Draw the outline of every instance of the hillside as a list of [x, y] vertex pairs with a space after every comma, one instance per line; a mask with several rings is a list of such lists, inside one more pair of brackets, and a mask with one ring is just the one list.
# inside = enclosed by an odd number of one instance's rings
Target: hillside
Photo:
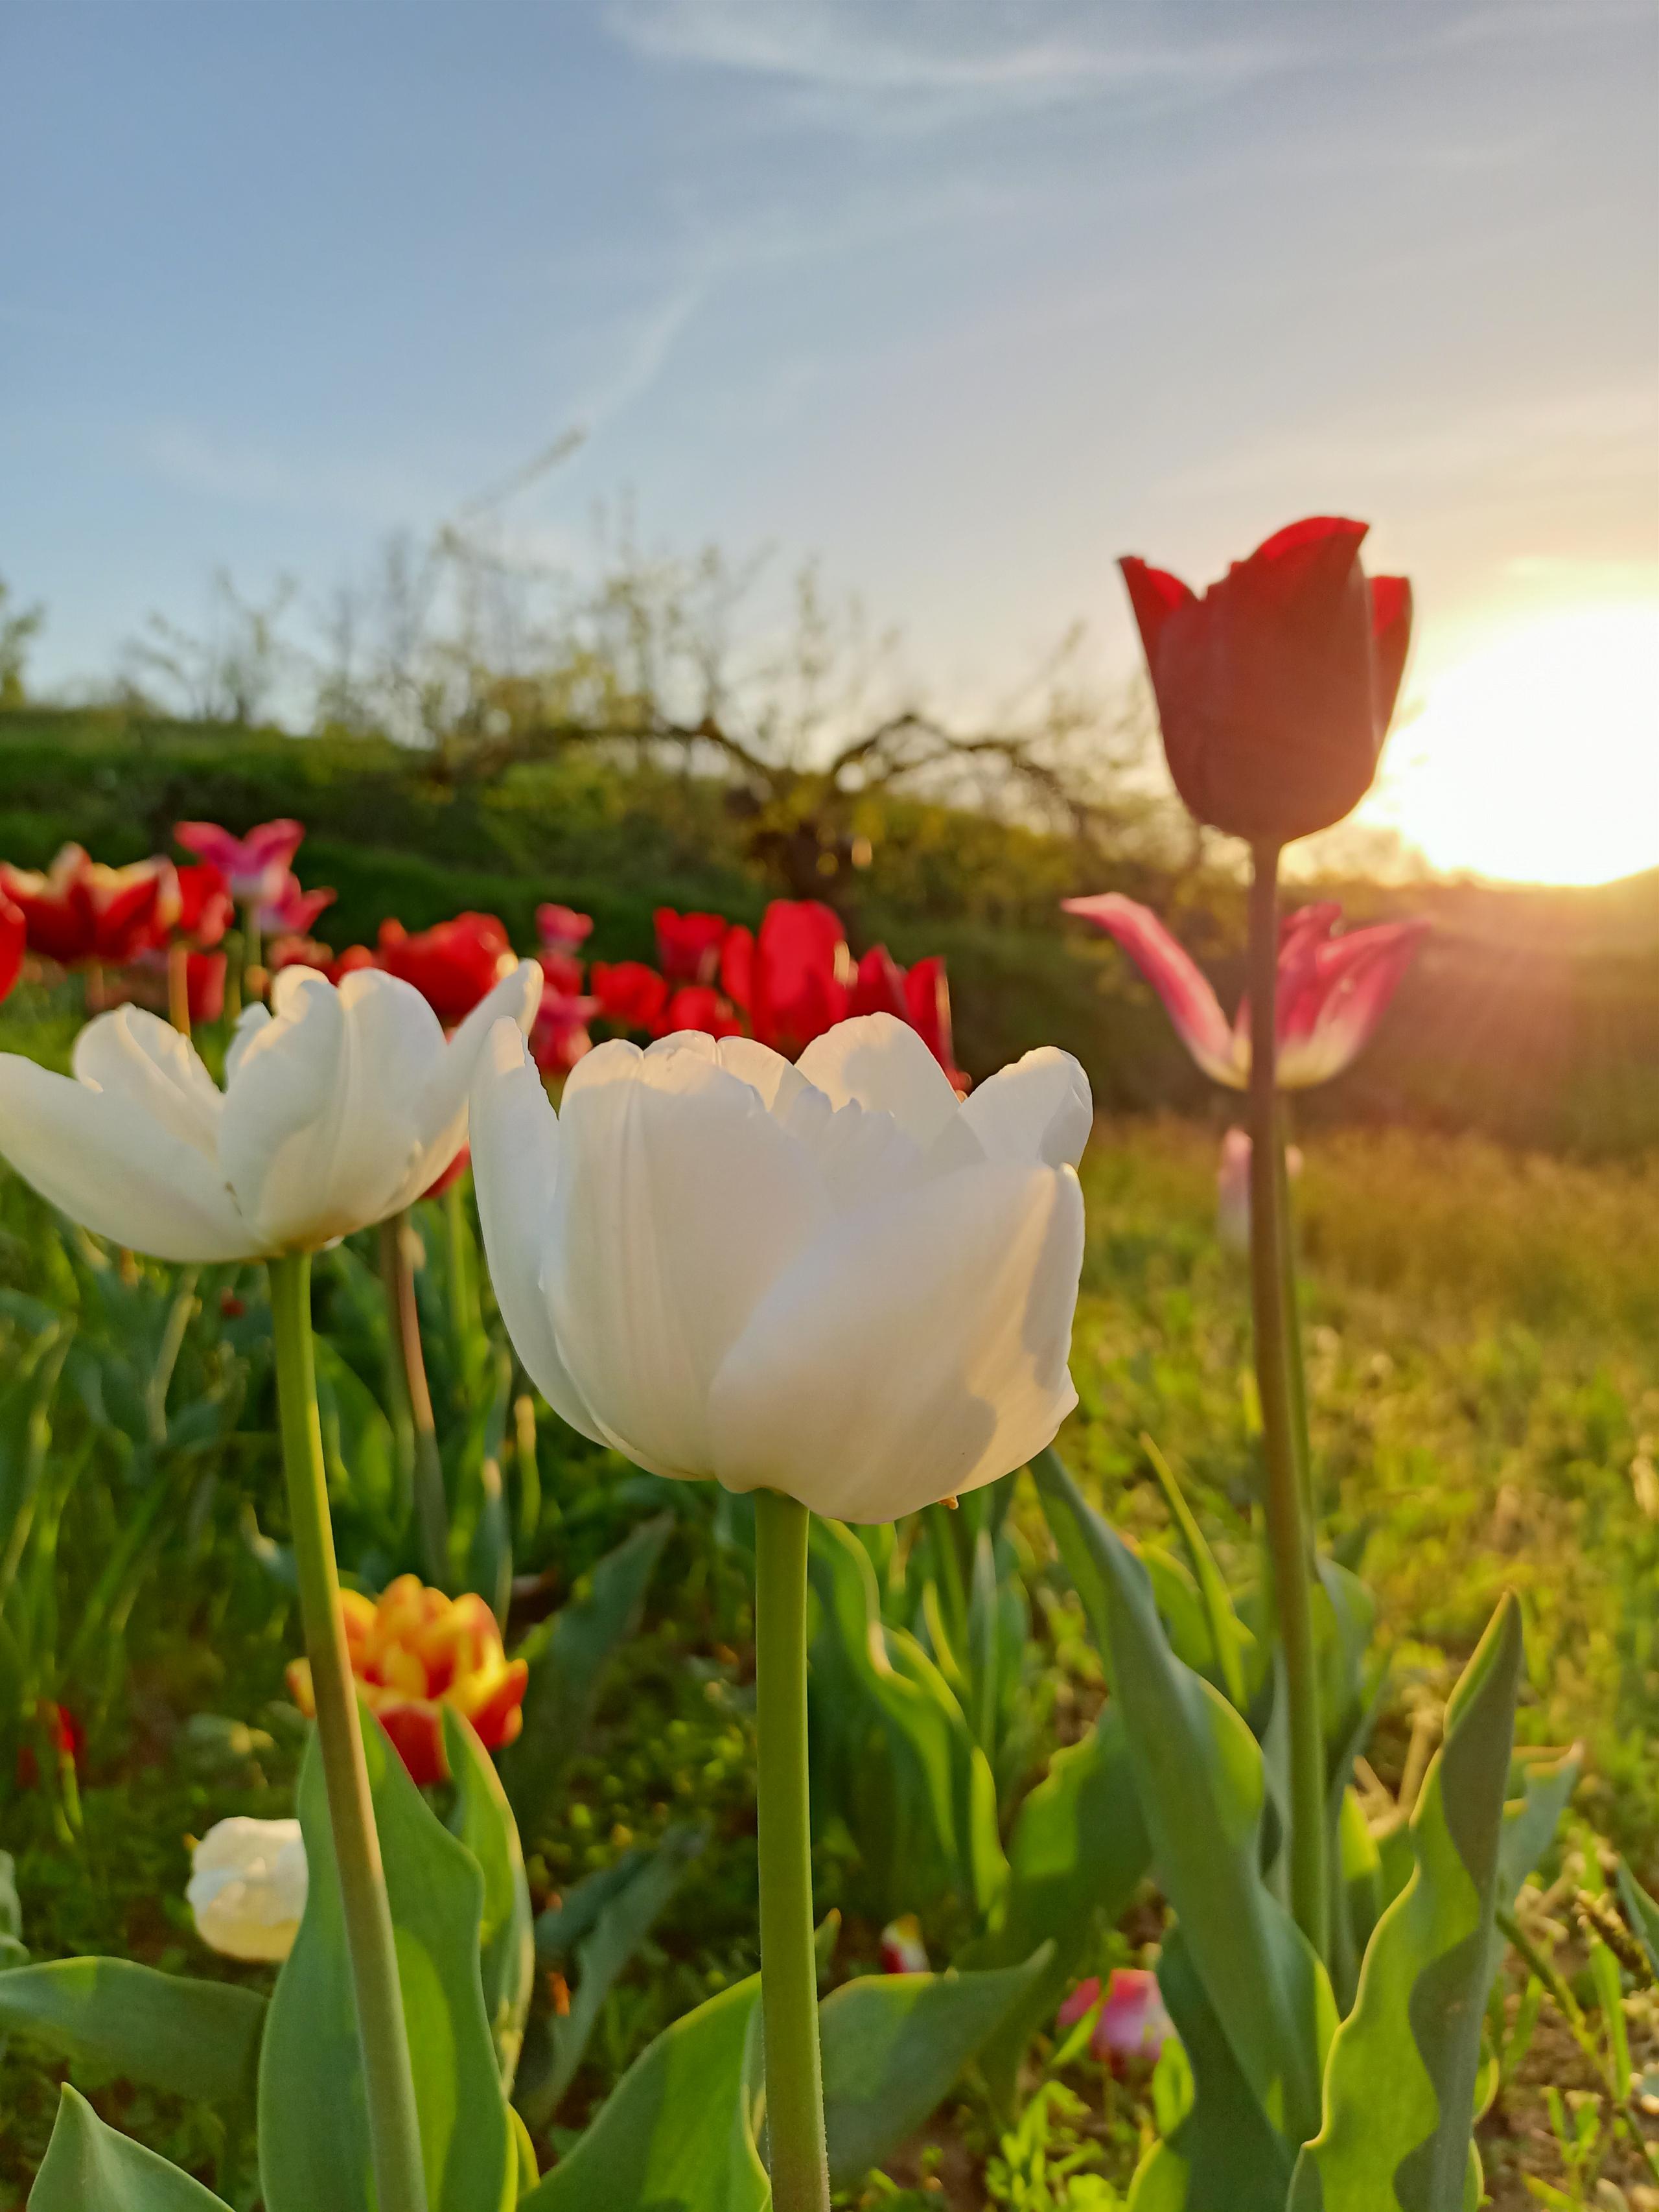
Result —
[[[654, 905], [708, 906], [753, 921], [771, 891], [744, 857], [739, 828], [714, 780], [616, 769], [574, 753], [474, 787], [440, 782], [423, 757], [375, 738], [311, 738], [131, 718], [118, 712], [27, 710], [0, 715], [0, 857], [39, 866], [70, 837], [112, 861], [167, 848], [174, 820], [200, 815], [237, 825], [291, 812], [309, 824], [301, 872], [341, 894], [325, 921], [337, 946], [372, 934], [387, 913], [417, 928], [465, 906], [499, 912], [520, 943], [531, 942], [535, 904], [553, 896], [592, 913], [599, 957], [650, 957]], [[1659, 1140], [1659, 870], [1593, 890], [1465, 884], [1318, 885], [1357, 918], [1427, 911], [1437, 926], [1372, 1049], [1350, 1076], [1303, 1104], [1308, 1119], [1404, 1118], [1584, 1153], [1634, 1152]], [[948, 956], [963, 1064], [980, 1074], [1039, 1041], [1061, 1042], [1085, 1060], [1104, 1107], [1224, 1109], [1172, 1039], [1158, 1007], [1114, 947], [1057, 913], [1068, 890], [1125, 888], [1164, 902], [1155, 884], [1103, 883], [1067, 842], [938, 807], [886, 803], [872, 816], [872, 856], [848, 917], [855, 944], [885, 939], [902, 959], [939, 951]], [[1205, 878], [1179, 886], [1177, 926], [1229, 1000], [1237, 988], [1242, 921], [1236, 885]]]

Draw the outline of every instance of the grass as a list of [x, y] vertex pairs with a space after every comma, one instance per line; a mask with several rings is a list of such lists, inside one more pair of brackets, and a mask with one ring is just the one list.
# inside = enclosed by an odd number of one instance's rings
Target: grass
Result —
[[[1396, 1779], [1416, 1712], [1438, 1707], [1504, 1587], [1521, 1592], [1528, 1628], [1523, 1740], [1587, 1746], [1581, 1812], [1655, 1883], [1659, 1867], [1659, 1161], [1585, 1166], [1424, 1132], [1315, 1132], [1297, 1199], [1305, 1258], [1304, 1305], [1322, 1531], [1374, 1588], [1393, 1680], [1373, 1764]], [[563, 2122], [579, 2119], [658, 2027], [754, 1965], [752, 1749], [746, 1596], [737, 1556], [720, 1543], [714, 1494], [671, 1485], [623, 1500], [620, 1465], [584, 1451], [554, 1468], [540, 1548], [525, 1562], [575, 1572], [669, 1490], [679, 1516], [643, 1632], [625, 1653], [556, 1815], [525, 1843], [538, 1901], [684, 1819], [703, 1826], [706, 1848], [653, 1937], [612, 1991]], [[128, 1627], [126, 1683], [95, 1732], [82, 1778], [81, 1841], [66, 1850], [45, 1791], [10, 1787], [0, 1841], [15, 1855], [26, 1939], [36, 1958], [107, 1948], [194, 1973], [238, 1972], [201, 1949], [182, 1903], [189, 1838], [226, 1813], [285, 1811], [295, 1754], [282, 1704], [283, 1611], [251, 1563], [234, 1497], [223, 1496], [169, 1540], [167, 1589], [141, 1595]], [[1139, 1438], [1151, 1433], [1178, 1466], [1231, 1576], [1255, 1575], [1253, 1403], [1243, 1262], [1218, 1246], [1213, 1224], [1218, 1124], [1145, 1118], [1100, 1123], [1084, 1173], [1091, 1228], [1073, 1361], [1081, 1401], [1060, 1448], [1119, 1523], [1146, 1534], [1167, 1517]], [[48, 2130], [61, 2070], [15, 2044], [0, 2063], [0, 2207], [21, 2203]], [[218, 2147], [202, 2113], [94, 2084], [105, 2113], [205, 2176]], [[47, 1279], [39, 1209], [11, 1184], [0, 1190], [0, 1272], [10, 1293], [67, 1296], [61, 1268]], [[919, 2190], [915, 2201], [975, 2204], [996, 2132], [971, 2100], [951, 2112], [933, 2160], [953, 2194]], [[1511, 2096], [1504, 2123], [1541, 2173], [1561, 2179], [1536, 2142], [1548, 2062], [1535, 2056]], [[1064, 1674], [1059, 1711], [1098, 1694], [1091, 1654], [1044, 1618], [1042, 1657]], [[1098, 2146], [1097, 2172], [1122, 2182], [1146, 2102], [1125, 2092]], [[272, 1527], [274, 1465], [262, 1446], [243, 1443], [234, 1461], [265, 1528]], [[848, 1923], [839, 1970], [869, 1962], [877, 1930]], [[821, 1864], [820, 1906], [842, 1902], [833, 1853]], [[1031, 1500], [1018, 1508], [1025, 1536], [1041, 1555], [1047, 1539]], [[238, 1437], [264, 1433], [257, 1386]], [[185, 1357], [210, 1372], [212, 1347], [191, 1338]], [[1075, 2084], [1100, 2109], [1100, 2077]]]

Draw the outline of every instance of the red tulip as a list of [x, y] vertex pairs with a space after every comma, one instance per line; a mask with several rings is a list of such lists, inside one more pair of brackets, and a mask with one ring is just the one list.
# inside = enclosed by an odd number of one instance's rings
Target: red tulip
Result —
[[565, 1074], [592, 1048], [586, 1024], [600, 1010], [600, 1001], [595, 997], [544, 989], [530, 1036], [530, 1049], [537, 1066], [544, 1073]]
[[892, 958], [884, 945], [876, 945], [860, 958], [849, 1001], [849, 1014], [857, 1016], [877, 1012], [888, 1012], [908, 1023], [910, 1016], [904, 970]]
[[304, 824], [289, 817], [261, 823], [240, 838], [217, 824], [207, 822], [186, 822], [175, 824], [174, 836], [179, 844], [218, 868], [238, 903], [258, 907], [279, 897], [295, 854], [305, 835]]
[[170, 924], [174, 935], [204, 951], [220, 943], [234, 915], [233, 902], [222, 874], [212, 863], [202, 862], [173, 869], [177, 905]]
[[69, 843], [62, 848], [44, 874], [0, 864], [0, 889], [23, 914], [28, 950], [66, 967], [89, 962], [124, 966], [161, 939], [176, 896], [172, 863], [156, 858], [116, 869], [93, 862], [81, 846]]
[[860, 962], [848, 1006], [849, 1015], [888, 1012], [914, 1026], [960, 1091], [967, 1090], [968, 1079], [955, 1067], [949, 995], [943, 959], [936, 955], [916, 963], [908, 973], [894, 961], [884, 945], [878, 945], [867, 952]]
[[767, 907], [753, 949], [747, 1008], [755, 1037], [790, 1057], [848, 1014], [855, 972], [839, 918], [828, 906], [812, 901], [776, 902]]
[[381, 923], [374, 964], [413, 985], [426, 999], [447, 1029], [458, 1025], [516, 963], [504, 925], [494, 915], [466, 912], [411, 936], [396, 919]]
[[535, 916], [538, 935], [544, 948], [550, 952], [574, 953], [591, 933], [593, 925], [592, 917], [559, 903], [545, 902], [538, 907]]
[[641, 962], [627, 961], [617, 963], [595, 963], [591, 969], [590, 986], [604, 1020], [618, 1029], [654, 1030], [668, 999], [668, 985], [661, 975]]
[[696, 911], [683, 913], [661, 906], [654, 913], [656, 942], [660, 971], [672, 983], [710, 984], [719, 972], [720, 948], [732, 926], [721, 915]]
[[1199, 820], [1239, 836], [1279, 844], [1328, 827], [1349, 814], [1370, 786], [1403, 673], [1413, 611], [1409, 583], [1401, 577], [1366, 578], [1358, 557], [1368, 526], [1339, 517], [1312, 517], [1279, 532], [1199, 598], [1179, 579], [1132, 556], [1121, 563], [1146, 652], [1170, 771], [1182, 799]]
[[22, 910], [8, 896], [0, 892], [0, 1000], [9, 994], [17, 981], [27, 947], [27, 924]]
[[[360, 944], [348, 947], [337, 957], [325, 959], [319, 964], [329, 981], [337, 987], [346, 975], [359, 969], [380, 965], [377, 956], [369, 947]], [[328, 948], [318, 947], [326, 955]]]
[[568, 951], [543, 951], [537, 957], [543, 971], [546, 990], [556, 994], [572, 996], [580, 994], [583, 988], [583, 963]]
[[[1332, 934], [1341, 908], [1324, 902], [1294, 912], [1283, 924], [1279, 953], [1276, 1025], [1278, 1081], [1280, 1088], [1304, 1088], [1331, 1079], [1346, 1069], [1372, 1035], [1430, 924], [1415, 920]], [[1211, 984], [1152, 910], [1116, 893], [1064, 901], [1064, 909], [1096, 923], [1121, 943], [1159, 994], [1182, 1042], [1203, 1072], [1220, 1084], [1241, 1091], [1248, 1087], [1250, 1061], [1249, 1010], [1243, 1001], [1231, 1028]]]
[[731, 1005], [709, 985], [685, 985], [673, 992], [655, 1025], [659, 1035], [690, 1030], [720, 1037], [743, 1034], [743, 1025]]
[[[1111, 1973], [1107, 1995], [1091, 2039], [1094, 2056], [1119, 2074], [1129, 2061], [1153, 2063], [1175, 2031], [1163, 2001], [1156, 1974], [1146, 1970], [1120, 1968]], [[1060, 2006], [1056, 2024], [1062, 2028], [1073, 2026], [1102, 2002], [1099, 1978], [1092, 1976], [1079, 1984]]]
[[320, 888], [308, 891], [302, 889], [297, 878], [290, 872], [285, 874], [276, 895], [256, 907], [254, 918], [262, 933], [269, 936], [307, 937], [313, 923], [323, 911], [336, 901], [337, 895], [332, 888]]

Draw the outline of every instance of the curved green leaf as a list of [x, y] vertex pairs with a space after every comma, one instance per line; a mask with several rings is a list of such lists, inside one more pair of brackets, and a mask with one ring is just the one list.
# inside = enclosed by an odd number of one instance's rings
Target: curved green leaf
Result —
[[125, 1959], [84, 1958], [54, 1960], [0, 1972], [0, 2027], [26, 2036], [76, 2063], [178, 2096], [229, 2106], [251, 2098], [267, 2002], [259, 1994], [234, 1984], [173, 1977]]
[[[431, 2212], [500, 2212], [515, 2183], [516, 2161], [482, 1986], [479, 1944], [485, 1886], [477, 1862], [426, 1804], [373, 1714], [362, 1711], [364, 1747], [392, 1915]], [[266, 2212], [361, 2212], [371, 2202], [367, 2118], [338, 1882], [334, 1866], [322, 1764], [313, 1734], [300, 1779], [297, 1805], [311, 1869], [306, 1915], [270, 2002], [259, 2068], [259, 2154]]]
[[1520, 1609], [1512, 1595], [1504, 1599], [1448, 1704], [1444, 1741], [1427, 1774], [1409, 1827], [1416, 1865], [1405, 1888], [1380, 1918], [1364, 1960], [1355, 2008], [1337, 2033], [1328, 2067], [1324, 2127], [1299, 2159], [1291, 2201], [1294, 2212], [1463, 2212], [1486, 1999], [1502, 1950], [1493, 1912], [1503, 1903], [1503, 1831], [1515, 1703], [1523, 1656]]
[[1617, 1884], [1626, 1921], [1640, 1943], [1656, 1978], [1659, 1978], [1659, 1905], [1638, 1881], [1622, 1859], [1617, 1869]]
[[1092, 1584], [1085, 1602], [1104, 1620], [1113, 1682], [1127, 1732], [1157, 1877], [1178, 1916], [1196, 1973], [1243, 2075], [1266, 2117], [1292, 2147], [1305, 2142], [1319, 2127], [1322, 2066], [1336, 2020], [1324, 1968], [1261, 1875], [1261, 1835], [1265, 1796], [1261, 1753], [1246, 1723], [1218, 1690], [1176, 1657], [1161, 1625], [1146, 1570], [1078, 1491], [1055, 1455], [1048, 1451], [1033, 1466], [1046, 1509], [1069, 1560], [1075, 1556]]
[[1194, 2094], [1190, 2107], [1161, 2147], [1163, 2156], [1147, 2160], [1138, 2174], [1130, 2203], [1134, 2212], [1283, 2212], [1296, 2152], [1269, 2123], [1239, 2065], [1200, 1979], [1178, 1926], [1165, 1942], [1158, 1966], [1159, 1986], [1192, 2069]]
[[72, 2087], [64, 2086], [50, 2144], [28, 2200], [29, 2212], [227, 2212], [221, 2198], [153, 2152], [106, 2126]]
[[501, 1757], [501, 1778], [521, 1832], [536, 1845], [546, 1810], [552, 1805], [569, 1762], [580, 1751], [610, 1662], [621, 1644], [635, 1633], [652, 1576], [673, 1523], [673, 1516], [663, 1513], [637, 1528], [594, 1566], [588, 1595], [565, 1607], [527, 1638], [521, 1653], [530, 1662], [521, 1735]]
[[1031, 2033], [1055, 2010], [1098, 1926], [1118, 1922], [1147, 1871], [1151, 1852], [1120, 1711], [1110, 1706], [1081, 1739], [1055, 1753], [1045, 1778], [1025, 1796], [1008, 1846], [1009, 1884], [1000, 1925], [969, 1946], [956, 1963], [963, 1967], [985, 1969], [1013, 1964], [1049, 1944], [1048, 1962], [980, 2051], [980, 2063], [994, 2097], [1005, 2109], [1012, 2100], [1018, 2069]]
[[534, 1974], [533, 1916], [517, 1826], [495, 1767], [470, 1722], [447, 1704], [442, 1711], [447, 1765], [457, 1790], [450, 1826], [472, 1854], [483, 1877], [484, 1893], [480, 1935], [481, 1969], [484, 2000], [505, 2088], [510, 2092], [523, 2040]]
[[928, 2118], [975, 2053], [1044, 1978], [1049, 1960], [1046, 1950], [1018, 1966], [966, 1974], [879, 1976], [859, 1978], [834, 1991], [820, 2007], [826, 2132], [832, 2185], [840, 2189], [854, 2184]]
[[632, 2065], [573, 2150], [519, 2203], [519, 2212], [768, 2212], [771, 2191], [757, 2147], [754, 2112], [744, 2083], [751, 2020], [757, 2025], [758, 1978], [750, 1978], [700, 2006], [659, 2035]]

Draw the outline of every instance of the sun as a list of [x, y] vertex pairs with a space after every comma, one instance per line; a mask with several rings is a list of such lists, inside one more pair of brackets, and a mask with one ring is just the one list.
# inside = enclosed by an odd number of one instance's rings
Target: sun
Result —
[[1422, 713], [1395, 732], [1385, 757], [1376, 817], [1389, 821], [1437, 868], [1544, 884], [1592, 885], [1659, 865], [1659, 599], [1585, 607], [1534, 618], [1499, 635], [1427, 681]]

